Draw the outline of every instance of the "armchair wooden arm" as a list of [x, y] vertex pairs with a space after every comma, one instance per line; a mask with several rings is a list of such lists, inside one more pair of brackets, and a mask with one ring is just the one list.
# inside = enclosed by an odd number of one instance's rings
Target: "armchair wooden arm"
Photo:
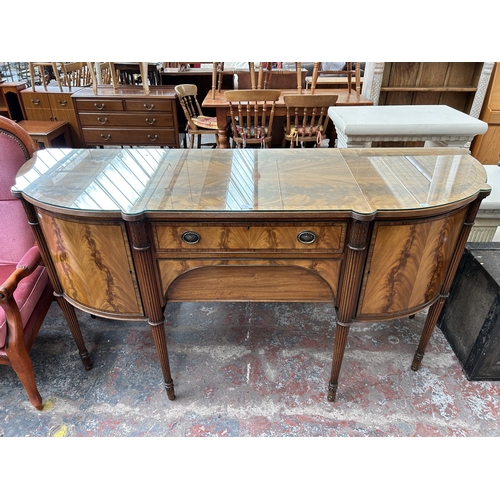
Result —
[[22, 280], [31, 274], [42, 261], [40, 252], [38, 247], [34, 246], [24, 255], [17, 265], [15, 270], [0, 287], [0, 303], [2, 302], [7, 303], [12, 296], [17, 287]]

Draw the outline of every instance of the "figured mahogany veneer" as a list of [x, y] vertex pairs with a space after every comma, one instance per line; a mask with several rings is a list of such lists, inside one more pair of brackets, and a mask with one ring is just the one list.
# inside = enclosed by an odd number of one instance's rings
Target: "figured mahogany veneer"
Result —
[[147, 320], [152, 330], [169, 399], [175, 399], [164, 328], [164, 307], [168, 301], [333, 301], [338, 311], [328, 399], [334, 401], [349, 328], [353, 321], [377, 321], [407, 316], [429, 307], [427, 319], [411, 368], [417, 370], [448, 292], [481, 200], [490, 193], [484, 169], [465, 149], [444, 148], [392, 149], [319, 149], [283, 150], [166, 150], [160, 149], [42, 150], [20, 170], [14, 192], [22, 199], [55, 288], [68, 303], [88, 312], [113, 319]]

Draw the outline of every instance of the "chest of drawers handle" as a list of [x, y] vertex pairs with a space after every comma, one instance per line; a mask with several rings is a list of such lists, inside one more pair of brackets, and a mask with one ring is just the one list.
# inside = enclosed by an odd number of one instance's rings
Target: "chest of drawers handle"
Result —
[[106, 116], [103, 121], [100, 116], [99, 118], [98, 116], [97, 121], [102, 124], [103, 124], [107, 122], [108, 120], [108, 119]]
[[145, 120], [149, 125], [153, 125], [156, 121], [156, 120], [154, 117], [152, 121], [149, 120], [149, 118], [146, 118]]
[[147, 104], [145, 104], [143, 105], [146, 110], [150, 111], [154, 109], [155, 105], [153, 104], [152, 103], [149, 107]]
[[158, 135], [154, 135], [154, 137], [153, 137], [149, 134], [148, 133], [148, 138], [149, 138], [151, 142], [155, 142], [158, 138]]
[[100, 136], [103, 140], [107, 141], [111, 138], [111, 134], [108, 134], [106, 138], [104, 135], [105, 134], [100, 134]]
[[37, 106], [40, 105], [40, 101], [39, 99], [33, 100], [35, 99], [31, 99], [31, 102], [32, 104]]
[[67, 100], [61, 101], [62, 100], [58, 100], [58, 104], [62, 106], [66, 106], [67, 104]]
[[301, 231], [297, 236], [298, 241], [304, 244], [312, 244], [316, 239], [316, 235], [313, 231], [305, 230], [306, 231]]
[[197, 232], [193, 231], [185, 231], [181, 236], [182, 241], [188, 244], [195, 244], [199, 242], [201, 238], [199, 234]]
[[102, 103], [100, 107], [97, 103], [94, 103], [94, 107], [99, 110], [101, 110], [105, 108], [105, 103]]

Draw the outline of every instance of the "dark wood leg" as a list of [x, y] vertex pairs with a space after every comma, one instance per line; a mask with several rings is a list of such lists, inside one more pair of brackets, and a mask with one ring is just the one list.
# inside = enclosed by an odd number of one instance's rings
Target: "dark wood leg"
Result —
[[421, 362], [424, 356], [425, 350], [428, 344], [442, 309], [446, 300], [446, 297], [442, 297], [430, 307], [428, 313], [424, 327], [411, 367], [412, 371], [416, 371], [420, 368]]
[[176, 396], [175, 396], [173, 380], [171, 376], [169, 361], [164, 324], [164, 319], [156, 324], [149, 322], [159, 359], [163, 375], [165, 388], [167, 393], [168, 400], [175, 400]]
[[86, 370], [90, 370], [92, 367], [92, 362], [89, 354], [86, 348], [74, 307], [65, 300], [61, 295], [53, 292], [66, 320], [74, 340], [77, 346], [81, 360]]
[[151, 282], [150, 277], [155, 275], [155, 261], [151, 249], [146, 224], [144, 220], [139, 220], [132, 222], [128, 222], [129, 233], [132, 241], [132, 246], [133, 256], [136, 267], [138, 281], [143, 303], [144, 311], [150, 325], [161, 368], [163, 375], [166, 392], [169, 400], [175, 400], [174, 384], [171, 376], [164, 323], [164, 318], [162, 304], [162, 297], [157, 287]]
[[363, 263], [366, 257], [367, 240], [370, 221], [363, 221], [353, 220], [350, 229], [342, 281], [340, 289], [345, 290], [338, 299], [337, 321], [335, 334], [333, 358], [332, 359], [332, 367], [327, 399], [331, 402], [335, 401], [338, 384], [339, 375], [351, 322], [355, 315], [361, 285], [363, 269]]
[[349, 331], [350, 325], [346, 325], [342, 324], [337, 321], [334, 345], [334, 352], [332, 361], [331, 376], [328, 387], [328, 394], [327, 398], [329, 402], [334, 402], [336, 398], [336, 394], [338, 386], [338, 380], [347, 340], [347, 336]]

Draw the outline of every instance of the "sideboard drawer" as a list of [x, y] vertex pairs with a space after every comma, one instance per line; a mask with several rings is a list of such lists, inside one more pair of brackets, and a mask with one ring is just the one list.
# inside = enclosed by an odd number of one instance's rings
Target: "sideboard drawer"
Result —
[[275, 224], [230, 224], [226, 225], [214, 224], [192, 224], [188, 225], [155, 223], [152, 225], [155, 248], [157, 252], [237, 252], [279, 252], [296, 251], [323, 253], [339, 253], [343, 251], [346, 229], [346, 223], [309, 224], [287, 224], [283, 223]]
[[123, 111], [123, 101], [120, 99], [110, 100], [112, 99], [104, 100], [99, 100], [98, 98], [94, 100], [83, 100], [77, 99], [77, 106], [79, 110], [88, 111]]
[[163, 145], [176, 146], [176, 134], [174, 128], [156, 128], [152, 127], [149, 131], [144, 128], [112, 129], [113, 128], [82, 128], [83, 137], [86, 144], [97, 145], [107, 145], [105, 144], [120, 145], [124, 144], [133, 145]]

